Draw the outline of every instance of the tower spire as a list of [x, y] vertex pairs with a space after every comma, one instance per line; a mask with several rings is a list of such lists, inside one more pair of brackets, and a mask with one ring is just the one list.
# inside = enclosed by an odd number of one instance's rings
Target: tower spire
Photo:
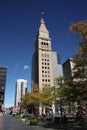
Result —
[[45, 24], [45, 22], [43, 18], [41, 18], [40, 21], [39, 29], [37, 35], [37, 37], [45, 38], [46, 39], [50, 39], [49, 34], [49, 32]]
[[42, 17], [40, 21], [41, 24], [45, 24], [44, 19]]
[[48, 30], [47, 29], [43, 18], [41, 18], [40, 22], [39, 31], [42, 32], [48, 33]]

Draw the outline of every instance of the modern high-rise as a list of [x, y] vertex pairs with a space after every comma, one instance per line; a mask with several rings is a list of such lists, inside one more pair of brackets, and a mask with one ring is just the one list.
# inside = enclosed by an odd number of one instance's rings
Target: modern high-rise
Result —
[[42, 90], [44, 86], [48, 86], [52, 87], [56, 84], [54, 84], [54, 79], [59, 76], [62, 76], [62, 66], [59, 61], [60, 61], [60, 57], [59, 59], [57, 52], [53, 52], [51, 46], [51, 38], [50, 38], [48, 29], [47, 29], [43, 18], [41, 18], [40, 23], [39, 29], [36, 36], [35, 45], [35, 51], [33, 55], [32, 62], [32, 86], [33, 88], [34, 84], [38, 84], [39, 85], [39, 89]]
[[15, 99], [15, 106], [18, 106], [21, 101], [21, 100], [23, 96], [23, 94], [24, 96], [27, 91], [28, 81], [23, 79], [18, 79], [16, 82], [16, 86]]
[[5, 93], [6, 80], [7, 74], [7, 67], [3, 66], [0, 66], [0, 108], [4, 105]]
[[57, 82], [56, 82], [55, 78], [59, 77], [63, 75], [62, 72], [62, 65], [61, 64], [59, 54], [58, 56], [57, 52], [53, 52], [52, 50], [52, 68], [53, 82], [53, 86], [57, 86]]

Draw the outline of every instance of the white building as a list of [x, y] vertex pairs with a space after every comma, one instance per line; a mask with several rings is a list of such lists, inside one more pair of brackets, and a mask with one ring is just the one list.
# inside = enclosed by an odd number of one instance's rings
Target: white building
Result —
[[73, 58], [70, 58], [66, 60], [63, 64], [63, 70], [64, 76], [67, 80], [71, 78], [73, 75], [75, 70], [73, 70], [73, 69], [75, 65], [74, 61], [73, 63]]
[[[59, 77], [57, 76], [62, 76], [62, 65], [58, 63], [59, 58], [57, 54], [57, 52], [53, 52], [51, 46], [51, 39], [49, 35], [49, 31], [47, 29], [45, 25], [44, 19], [42, 18], [41, 17], [39, 29], [36, 37], [35, 44], [35, 51], [33, 55], [32, 62], [32, 86], [33, 88], [34, 84], [38, 84], [39, 85], [39, 89], [43, 90], [44, 85], [45, 86], [48, 86], [53, 87], [54, 85], [54, 78]], [[40, 107], [40, 114], [42, 113], [41, 110], [42, 111]]]
[[16, 86], [15, 99], [15, 106], [18, 106], [21, 101], [23, 94], [24, 96], [27, 91], [28, 81], [23, 79], [18, 79], [16, 82]]

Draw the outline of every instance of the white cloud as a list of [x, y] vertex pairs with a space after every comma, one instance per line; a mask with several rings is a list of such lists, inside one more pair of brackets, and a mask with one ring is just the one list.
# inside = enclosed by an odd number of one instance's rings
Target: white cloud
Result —
[[28, 65], [25, 65], [24, 68], [24, 70], [26, 70], [30, 68]]

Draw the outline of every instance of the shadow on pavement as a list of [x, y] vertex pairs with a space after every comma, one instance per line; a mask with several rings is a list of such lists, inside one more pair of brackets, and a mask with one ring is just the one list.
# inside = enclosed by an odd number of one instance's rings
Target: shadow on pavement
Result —
[[43, 122], [39, 122], [41, 123], [37, 125], [40, 125], [45, 128], [51, 128], [57, 130], [87, 130], [87, 122], [79, 122], [73, 121], [75, 122], [70, 121], [72, 122], [68, 122], [58, 123], [60, 122], [56, 123], [58, 122], [49, 121], [45, 121]]

